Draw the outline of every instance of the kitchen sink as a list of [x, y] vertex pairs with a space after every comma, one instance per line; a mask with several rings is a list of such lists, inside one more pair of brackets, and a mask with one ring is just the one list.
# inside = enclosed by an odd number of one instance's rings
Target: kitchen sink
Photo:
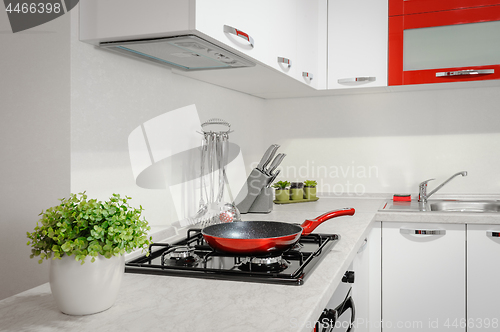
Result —
[[431, 211], [452, 212], [476, 212], [480, 213], [487, 212], [500, 212], [500, 201], [458, 201], [434, 200], [428, 202]]

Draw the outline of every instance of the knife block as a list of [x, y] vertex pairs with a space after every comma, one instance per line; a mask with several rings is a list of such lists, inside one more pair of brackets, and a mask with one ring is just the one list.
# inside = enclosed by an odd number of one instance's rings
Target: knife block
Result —
[[264, 187], [256, 198], [249, 210], [248, 213], [270, 213], [273, 209], [273, 188]]
[[[245, 214], [249, 212], [256, 199], [260, 196], [262, 191], [267, 192], [265, 189], [268, 184], [272, 179], [272, 176], [266, 175], [261, 171], [257, 169], [253, 169], [242, 188], [238, 194], [235, 200], [236, 206], [241, 214]], [[271, 192], [271, 198], [272, 196], [272, 189]]]

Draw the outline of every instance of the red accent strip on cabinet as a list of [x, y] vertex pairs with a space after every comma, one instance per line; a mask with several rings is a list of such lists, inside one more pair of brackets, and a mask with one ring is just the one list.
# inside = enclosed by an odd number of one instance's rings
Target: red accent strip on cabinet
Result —
[[397, 15], [403, 15], [403, 11], [404, 1], [402, 0], [389, 0], [388, 5], [389, 17]]
[[400, 15], [404, 14], [405, 15], [439, 11], [443, 11], [467, 8], [496, 5], [500, 5], [500, 0], [413, 0], [409, 1], [399, 0], [392, 0], [389, 2], [399, 2], [399, 6], [402, 6], [403, 8]]
[[250, 40], [250, 39], [247, 33], [245, 33], [239, 30], [235, 29], [238, 36], [244, 36], [249, 42]]
[[448, 11], [409, 15], [404, 15], [404, 30], [411, 29], [451, 25], [483, 22], [500, 20], [500, 5], [497, 6], [481, 7]]
[[392, 17], [389, 17], [388, 59], [388, 85], [403, 85], [403, 55], [404, 19], [406, 19], [402, 16], [396, 16]]

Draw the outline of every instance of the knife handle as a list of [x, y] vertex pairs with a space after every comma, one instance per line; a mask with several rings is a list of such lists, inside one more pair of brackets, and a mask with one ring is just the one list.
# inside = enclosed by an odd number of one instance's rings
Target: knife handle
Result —
[[276, 156], [271, 164], [268, 169], [268, 170], [265, 171], [266, 174], [271, 175], [274, 170], [279, 166], [286, 155], [287, 154], [281, 153]]
[[264, 172], [265, 167], [267, 166], [274, 156], [277, 150], [280, 146], [276, 144], [273, 144], [267, 149], [258, 165], [257, 166], [256, 168], [261, 171]]

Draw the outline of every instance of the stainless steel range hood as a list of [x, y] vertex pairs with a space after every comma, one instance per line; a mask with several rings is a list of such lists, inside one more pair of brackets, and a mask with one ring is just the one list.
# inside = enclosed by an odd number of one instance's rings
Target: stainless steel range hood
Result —
[[186, 71], [192, 71], [213, 69], [234, 68], [248, 67], [255, 66], [255, 63], [247, 60], [216, 45], [193, 35], [173, 37], [137, 40], [110, 42], [101, 42], [98, 46], [114, 51], [162, 64], [170, 67], [174, 67]]

